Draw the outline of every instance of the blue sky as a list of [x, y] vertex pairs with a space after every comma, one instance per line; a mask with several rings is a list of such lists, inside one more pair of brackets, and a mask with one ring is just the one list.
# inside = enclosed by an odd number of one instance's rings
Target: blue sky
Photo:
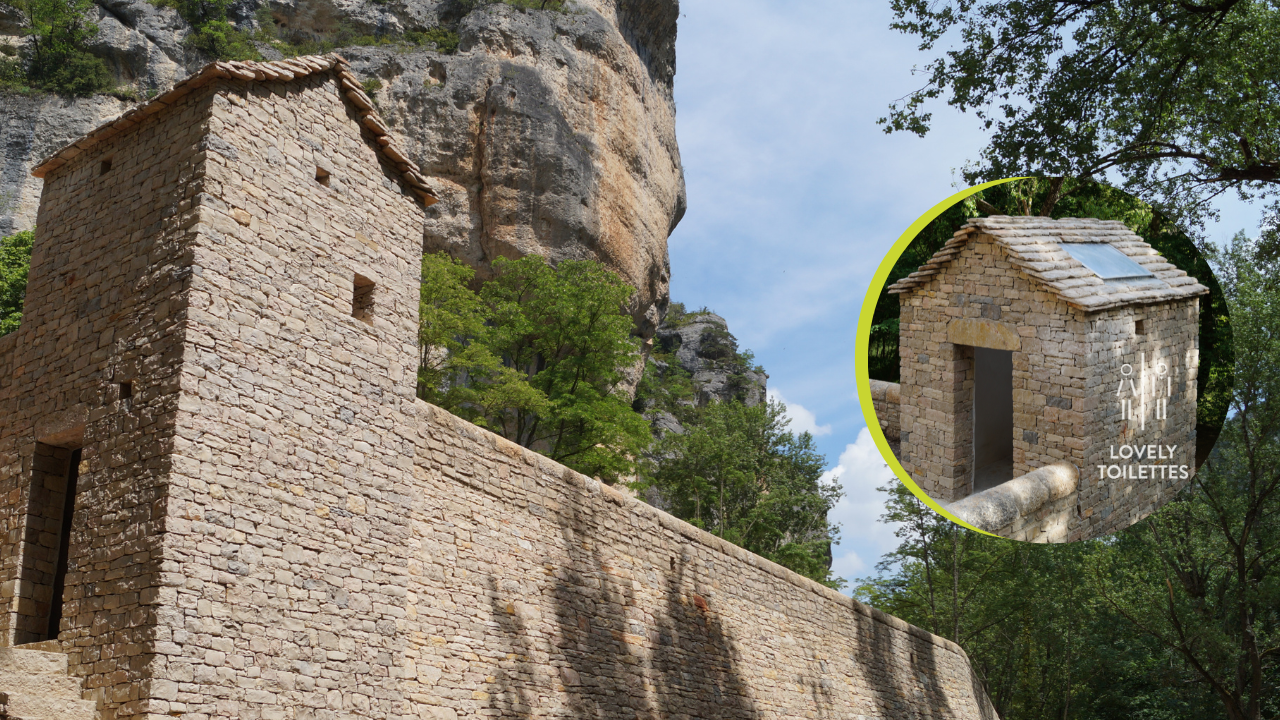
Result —
[[[677, 131], [688, 187], [689, 211], [669, 240], [672, 298], [693, 309], [706, 305], [724, 317], [742, 346], [753, 350], [770, 375], [769, 390], [787, 403], [794, 428], [810, 430], [847, 493], [831, 517], [842, 525], [843, 540], [835, 550], [835, 571], [847, 579], [871, 575], [881, 554], [896, 545], [891, 529], [875, 522], [882, 511], [882, 495], [874, 490], [891, 476], [867, 434], [856, 396], [854, 359], [857, 318], [873, 272], [891, 244], [914, 219], [959, 188], [959, 168], [977, 157], [986, 140], [977, 121], [939, 104], [934, 109], [934, 130], [925, 139], [906, 134], [885, 135], [876, 123], [891, 103], [922, 82], [910, 70], [929, 61], [911, 38], [889, 29], [889, 1], [684, 0], [679, 23], [676, 85]], [[1233, 200], [1220, 204], [1223, 220], [1209, 230], [1218, 241], [1258, 225], [1259, 211]]]

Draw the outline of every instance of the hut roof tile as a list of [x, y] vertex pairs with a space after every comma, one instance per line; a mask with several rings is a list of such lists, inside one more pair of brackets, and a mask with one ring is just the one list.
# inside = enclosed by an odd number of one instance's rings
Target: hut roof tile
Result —
[[[1193, 297], [1208, 293], [1209, 289], [1173, 265], [1120, 221], [1072, 218], [1056, 219], [1037, 217], [992, 216], [972, 219], [936, 254], [918, 270], [889, 287], [891, 294], [908, 293], [927, 282], [955, 257], [962, 246], [980, 235], [989, 236], [1005, 249], [1011, 263], [1073, 306], [1092, 312], [1130, 304], [1148, 304]], [[1063, 242], [1109, 244], [1152, 273], [1152, 277], [1103, 280], [1061, 248]]]

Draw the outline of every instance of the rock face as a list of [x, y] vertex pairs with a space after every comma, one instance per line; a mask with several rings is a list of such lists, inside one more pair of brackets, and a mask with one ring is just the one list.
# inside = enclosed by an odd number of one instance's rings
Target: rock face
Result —
[[7, 235], [33, 226], [40, 198], [42, 181], [30, 175], [30, 170], [40, 160], [127, 109], [127, 103], [110, 96], [72, 99], [49, 95], [41, 96], [1, 95], [3, 108], [0, 112], [0, 235]]
[[[768, 375], [738, 352], [736, 338], [729, 332], [724, 318], [709, 312], [685, 314], [679, 304], [657, 329], [652, 356], [648, 359], [645, 370], [648, 376], [641, 385], [633, 407], [648, 419], [656, 436], [660, 437], [668, 433], [681, 434], [686, 430], [677, 416], [688, 406], [703, 406], [711, 402], [739, 401], [751, 407], [765, 400]], [[646, 500], [661, 507], [660, 503], [651, 497]]]
[[[521, 9], [507, 5], [428, 0], [331, 2], [324, 0], [290, 0], [269, 5], [277, 25], [304, 36], [320, 36], [339, 25], [374, 34], [419, 31], [442, 25], [456, 28], [460, 41], [456, 54], [383, 47], [340, 48], [360, 76], [381, 82], [374, 93], [381, 114], [435, 187], [442, 201], [429, 210], [423, 249], [445, 251], [470, 263], [484, 279], [495, 258], [539, 254], [553, 261], [590, 258], [601, 261], [639, 290], [630, 309], [641, 337], [652, 338], [668, 302], [669, 266], [665, 240], [685, 210], [685, 191], [675, 130], [672, 90], [678, 0], [571, 0], [562, 11]], [[0, 196], [19, 198], [3, 209], [5, 232], [32, 226], [40, 182], [26, 176], [31, 166], [56, 148], [127, 108], [124, 102], [112, 99], [5, 98], [5, 162]], [[162, 88], [205, 62], [182, 44], [190, 29], [172, 9], [155, 7], [143, 0], [99, 0], [97, 54], [106, 58], [121, 80], [141, 88]], [[243, 0], [232, 7], [231, 16], [245, 27], [252, 27], [259, 3]]]
[[[671, 354], [679, 366], [691, 375], [696, 392], [696, 401], [699, 406], [712, 401], [740, 401], [749, 406], [754, 406], [765, 398], [768, 375], [739, 359], [736, 338], [729, 332], [725, 319], [713, 313], [704, 313], [679, 326], [665, 324], [659, 327], [655, 339], [655, 346], [663, 352]], [[659, 370], [666, 369], [667, 363], [656, 361]]]

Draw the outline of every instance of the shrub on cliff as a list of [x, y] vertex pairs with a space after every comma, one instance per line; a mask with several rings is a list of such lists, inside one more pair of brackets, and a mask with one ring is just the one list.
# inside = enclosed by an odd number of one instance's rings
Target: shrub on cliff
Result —
[[225, 60], [258, 60], [260, 56], [249, 34], [236, 28], [228, 19], [228, 10], [232, 4], [231, 0], [149, 0], [154, 6], [173, 8], [193, 29], [183, 42], [210, 57]]
[[83, 96], [109, 90], [114, 84], [114, 78], [103, 60], [87, 52], [84, 45], [98, 33], [98, 27], [86, 19], [86, 12], [95, 5], [92, 0], [8, 0], [4, 4], [17, 10], [25, 23], [24, 31], [31, 39], [21, 52], [21, 61], [6, 60], [0, 70], [3, 81], [11, 87], [29, 87], [55, 93]]
[[622, 311], [634, 290], [595, 261], [566, 261], [553, 268], [536, 255], [513, 261], [499, 259], [493, 264], [496, 275], [477, 292], [471, 291], [472, 270], [440, 254], [424, 256], [420, 325], [419, 396], [579, 471], [609, 481], [634, 473], [635, 459], [651, 440], [647, 423], [630, 409], [629, 399], [617, 389], [626, 369], [634, 365], [639, 354], [638, 341], [630, 335], [631, 321]]
[[21, 321], [34, 231], [24, 231], [0, 239], [0, 337], [17, 329]]

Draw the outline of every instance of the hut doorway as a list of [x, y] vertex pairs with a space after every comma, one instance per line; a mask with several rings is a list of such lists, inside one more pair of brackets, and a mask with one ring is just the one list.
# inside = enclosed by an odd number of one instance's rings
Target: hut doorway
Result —
[[1013, 436], [1012, 351], [974, 347], [973, 424], [973, 492], [979, 492], [996, 486], [1013, 478]]

